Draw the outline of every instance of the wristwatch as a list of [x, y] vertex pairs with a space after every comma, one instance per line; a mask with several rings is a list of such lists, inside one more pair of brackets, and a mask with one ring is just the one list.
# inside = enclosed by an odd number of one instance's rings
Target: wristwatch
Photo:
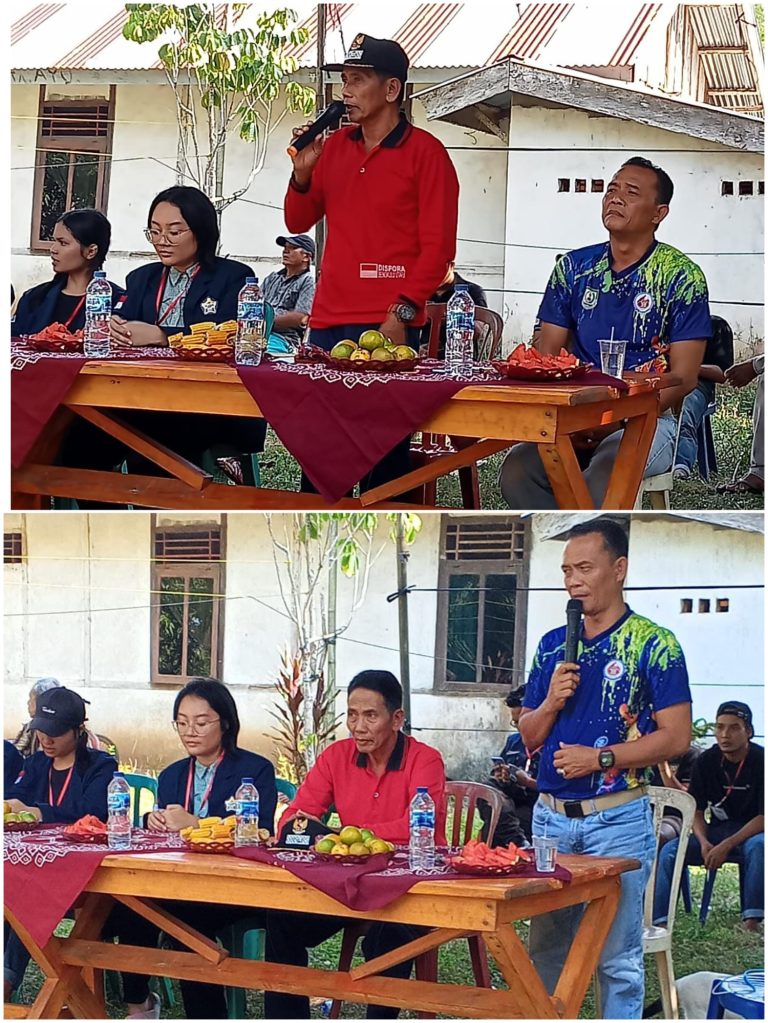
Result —
[[598, 759], [599, 765], [602, 770], [608, 770], [614, 767], [615, 763], [615, 753], [611, 750], [604, 750], [599, 752]]
[[396, 319], [400, 322], [406, 324], [411, 322], [414, 318], [416, 314], [416, 307], [405, 301], [400, 301], [389, 306], [387, 312], [395, 315]]

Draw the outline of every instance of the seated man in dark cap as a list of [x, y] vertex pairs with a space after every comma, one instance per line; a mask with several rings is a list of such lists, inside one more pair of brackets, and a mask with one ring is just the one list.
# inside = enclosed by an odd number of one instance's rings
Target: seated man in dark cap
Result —
[[270, 339], [270, 352], [282, 341], [282, 349], [287, 352], [295, 350], [301, 341], [314, 299], [315, 283], [311, 268], [315, 255], [315, 242], [308, 234], [279, 236], [275, 243], [283, 248], [282, 260], [283, 268], [268, 275], [264, 281], [264, 299], [274, 308], [275, 318]]
[[[510, 719], [514, 730], [509, 735], [499, 757], [494, 757], [489, 784], [501, 791], [507, 799], [507, 806], [501, 813], [493, 841], [493, 845], [506, 845], [511, 841], [518, 845], [530, 843], [532, 834], [532, 810], [538, 796], [536, 777], [538, 771], [539, 755], [538, 750], [530, 756], [517, 728], [525, 694], [525, 686], [521, 686], [508, 692], [505, 702], [510, 712]], [[487, 817], [481, 805], [481, 816]], [[485, 827], [483, 837], [487, 837]]]
[[[753, 742], [752, 712], [747, 704], [737, 701], [727, 701], [718, 708], [716, 719], [716, 744], [701, 754], [694, 764], [689, 789], [697, 805], [685, 863], [704, 866], [709, 870], [716, 870], [727, 860], [740, 862], [743, 877], [741, 914], [743, 929], [757, 932], [764, 915], [764, 748]], [[674, 863], [678, 840], [666, 844], [660, 853], [654, 904], [654, 925], [664, 924], [667, 918]]]

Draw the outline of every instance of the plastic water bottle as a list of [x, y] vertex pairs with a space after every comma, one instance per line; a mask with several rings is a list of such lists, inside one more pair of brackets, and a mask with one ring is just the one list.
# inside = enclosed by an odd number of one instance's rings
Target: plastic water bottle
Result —
[[454, 292], [447, 304], [446, 317], [446, 331], [445, 364], [446, 372], [451, 376], [460, 378], [472, 376], [475, 320], [475, 304], [469, 292], [467, 284], [456, 284]]
[[237, 820], [235, 834], [235, 846], [240, 847], [258, 844], [260, 840], [258, 835], [259, 823], [259, 795], [251, 777], [242, 778], [241, 784], [236, 792], [235, 797], [237, 804], [236, 814]]
[[259, 366], [266, 346], [264, 304], [263, 296], [256, 277], [248, 277], [238, 296], [237, 318], [238, 324], [235, 346], [235, 360], [238, 365]]
[[119, 850], [130, 849], [131, 843], [130, 788], [122, 772], [114, 772], [113, 778], [108, 787], [107, 794], [108, 816], [107, 826], [108, 836], [108, 845], [110, 849]]
[[96, 271], [87, 289], [85, 303], [84, 354], [90, 358], [104, 358], [110, 355], [110, 339], [109, 326], [112, 309], [112, 290], [104, 271]]
[[411, 871], [428, 870], [435, 866], [435, 805], [426, 787], [419, 787], [410, 805], [410, 822], [409, 863]]

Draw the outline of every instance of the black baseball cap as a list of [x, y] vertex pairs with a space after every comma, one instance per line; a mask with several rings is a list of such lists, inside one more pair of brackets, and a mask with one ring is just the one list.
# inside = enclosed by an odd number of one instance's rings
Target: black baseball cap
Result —
[[322, 71], [341, 71], [345, 67], [368, 68], [398, 79], [404, 84], [407, 80], [409, 60], [403, 48], [394, 40], [380, 39], [359, 32], [353, 40], [345, 55], [343, 63], [323, 65]]
[[280, 236], [276, 238], [276, 244], [281, 247], [289, 244], [308, 253], [313, 260], [316, 254], [316, 249], [314, 240], [309, 235], [303, 234], [299, 235], [285, 236]]
[[70, 730], [79, 728], [86, 720], [86, 701], [77, 693], [64, 687], [60, 687], [45, 692], [38, 697], [35, 714], [30, 723], [30, 728], [52, 737], [58, 737]]
[[718, 706], [716, 717], [726, 714], [735, 716], [743, 720], [748, 727], [752, 728], [752, 712], [750, 707], [745, 703], [738, 701], [727, 701]]

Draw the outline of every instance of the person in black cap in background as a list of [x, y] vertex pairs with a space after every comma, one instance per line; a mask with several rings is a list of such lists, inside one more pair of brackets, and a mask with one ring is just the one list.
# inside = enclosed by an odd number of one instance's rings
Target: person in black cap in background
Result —
[[[325, 139], [317, 138], [293, 157], [293, 170], [284, 203], [285, 221], [290, 231], [304, 232], [326, 216], [327, 240], [310, 323], [310, 342], [327, 350], [346, 338], [357, 340], [366, 329], [377, 329], [398, 345], [407, 344], [418, 350], [420, 329], [426, 321], [425, 304], [440, 285], [455, 255], [459, 188], [456, 172], [442, 142], [408, 121], [402, 108], [409, 61], [400, 44], [358, 33], [340, 65], [325, 65], [324, 70], [342, 72], [342, 97], [350, 124]], [[406, 437], [360, 483], [364, 490], [408, 472], [410, 437]], [[305, 479], [303, 489], [312, 489]]]
[[308, 234], [279, 236], [275, 243], [283, 248], [282, 262], [283, 269], [270, 274], [264, 279], [264, 300], [271, 305], [276, 313], [271, 335], [278, 335], [285, 343], [286, 351], [294, 350], [299, 344], [312, 307], [315, 289], [315, 280], [310, 268], [315, 256], [315, 242]]
[[[764, 748], [753, 742], [752, 712], [747, 704], [737, 701], [727, 701], [719, 706], [716, 717], [715, 745], [701, 754], [694, 763], [689, 791], [695, 797], [697, 805], [685, 863], [704, 866], [709, 870], [717, 870], [726, 860], [739, 861], [743, 875], [741, 916], [743, 929], [757, 932], [764, 916]], [[665, 845], [660, 854], [654, 905], [654, 925], [664, 924], [667, 918], [673, 869], [678, 842], [674, 841]], [[704, 815], [709, 810], [709, 823]]]
[[[30, 723], [40, 742], [40, 749], [25, 761], [23, 775], [4, 793], [12, 813], [31, 812], [43, 823], [71, 823], [86, 815], [94, 815], [103, 821], [107, 820], [107, 788], [118, 766], [114, 758], [104, 752], [88, 748], [88, 735], [85, 728], [86, 702], [77, 693], [64, 687], [49, 689], [38, 697], [35, 714]], [[11, 932], [7, 937], [4, 953], [4, 994], [6, 1003], [22, 980], [30, 955], [15, 933]]]
[[[518, 845], [529, 844], [532, 839], [532, 812], [538, 796], [537, 776], [540, 756], [538, 751], [529, 755], [518, 729], [518, 725], [525, 695], [525, 685], [508, 692], [505, 703], [509, 710], [513, 730], [509, 735], [499, 757], [494, 757], [488, 784], [500, 790], [508, 801], [508, 805], [501, 813], [493, 840], [493, 845], [506, 845], [511, 841]], [[486, 817], [481, 806], [481, 816]]]

